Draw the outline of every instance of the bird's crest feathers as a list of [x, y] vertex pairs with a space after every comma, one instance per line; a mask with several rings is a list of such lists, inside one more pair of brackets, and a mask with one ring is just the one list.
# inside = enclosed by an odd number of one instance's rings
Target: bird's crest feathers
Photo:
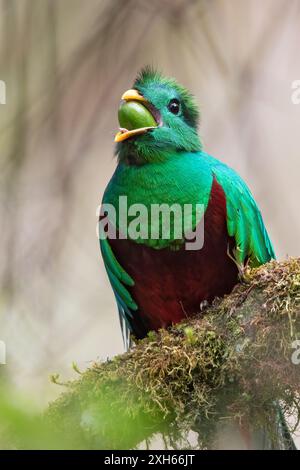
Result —
[[199, 110], [194, 97], [188, 90], [177, 82], [174, 78], [166, 77], [158, 70], [151, 66], [147, 65], [141, 69], [136, 78], [133, 87], [139, 90], [142, 87], [146, 87], [150, 85], [157, 86], [173, 88], [179, 95], [181, 97], [185, 107], [188, 111], [189, 116], [191, 121], [190, 124], [197, 128], [200, 114]]

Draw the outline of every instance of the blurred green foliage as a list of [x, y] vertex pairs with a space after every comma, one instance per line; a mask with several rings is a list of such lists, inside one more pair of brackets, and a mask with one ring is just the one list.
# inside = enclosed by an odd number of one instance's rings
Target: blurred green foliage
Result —
[[7, 388], [2, 386], [0, 390], [0, 449], [64, 449], [73, 448], [72, 444], [73, 440], [71, 431], [65, 436], [57, 434], [54, 429], [44, 418], [29, 398], [24, 399], [24, 396], [17, 395], [11, 388]]

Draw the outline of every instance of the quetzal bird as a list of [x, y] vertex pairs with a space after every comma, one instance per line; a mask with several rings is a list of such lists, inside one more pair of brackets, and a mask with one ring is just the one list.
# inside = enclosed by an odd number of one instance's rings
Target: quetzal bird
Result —
[[[165, 77], [150, 68], [144, 68], [137, 77], [132, 88], [123, 94], [119, 112], [120, 130], [115, 137], [118, 165], [104, 193], [103, 202], [114, 206], [118, 215], [120, 196], [126, 196], [128, 205], [142, 204], [150, 210], [151, 204], [183, 204], [202, 204], [204, 208], [204, 243], [201, 249], [186, 250], [184, 240], [174, 239], [171, 230], [169, 239], [145, 237], [141, 226], [141, 235], [136, 239], [117, 237], [101, 239], [101, 249], [105, 265], [116, 299], [122, 325], [137, 338], [143, 338], [149, 331], [164, 328], [200, 311], [200, 305], [230, 292], [238, 280], [239, 268], [246, 264], [261, 265], [275, 257], [273, 248], [265, 227], [260, 211], [247, 185], [235, 171], [203, 151], [197, 129], [199, 113], [193, 96], [173, 79]], [[191, 231], [196, 229], [197, 218], [194, 211], [189, 221]], [[120, 232], [125, 228], [117, 226], [116, 230]]]

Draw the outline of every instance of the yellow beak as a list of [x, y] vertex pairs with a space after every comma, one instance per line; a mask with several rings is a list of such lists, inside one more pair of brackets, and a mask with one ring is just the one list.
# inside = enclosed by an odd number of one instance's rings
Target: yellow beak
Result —
[[122, 96], [121, 99], [127, 101], [132, 100], [144, 102], [148, 102], [147, 101], [138, 91], [134, 89], [129, 89], [131, 90], [127, 90]]
[[145, 128], [140, 128], [124, 132], [120, 131], [116, 134], [114, 141], [117, 142], [121, 142], [131, 137], [138, 135], [143, 134], [148, 131], [148, 130], [154, 128], [152, 127], [143, 127]]

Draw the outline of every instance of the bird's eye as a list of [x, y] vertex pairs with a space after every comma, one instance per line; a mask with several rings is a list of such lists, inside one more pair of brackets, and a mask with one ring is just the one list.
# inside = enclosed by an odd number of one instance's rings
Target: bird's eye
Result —
[[180, 105], [179, 101], [175, 98], [169, 102], [168, 107], [169, 111], [176, 115], [178, 114], [180, 109]]

